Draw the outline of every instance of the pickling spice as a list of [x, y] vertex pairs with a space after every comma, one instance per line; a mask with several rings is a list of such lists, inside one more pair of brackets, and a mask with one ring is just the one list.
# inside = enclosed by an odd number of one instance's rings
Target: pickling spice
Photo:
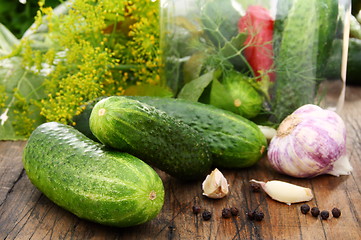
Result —
[[254, 213], [254, 219], [257, 221], [262, 221], [264, 217], [264, 213], [261, 211], [257, 211], [257, 209]]
[[264, 217], [264, 213], [263, 212], [258, 210], [253, 210], [255, 211], [247, 212], [246, 214], [249, 220], [251, 220], [262, 221]]
[[192, 210], [194, 214], [196, 214], [200, 213], [201, 209], [201, 207], [200, 206], [196, 206], [196, 205], [192, 207]]
[[321, 211], [320, 215], [323, 220], [325, 220], [329, 218], [329, 212], [326, 210], [322, 210], [324, 211]]
[[212, 213], [210, 211], [206, 210], [202, 213], [203, 220], [207, 221], [211, 219], [212, 215]]
[[300, 210], [301, 208], [301, 212], [304, 214], [307, 214], [310, 210], [310, 206], [307, 204], [303, 204], [302, 206], [301, 204]]
[[320, 214], [320, 210], [316, 207], [312, 207], [314, 208], [311, 208], [311, 212], [312, 216], [316, 217]]
[[333, 216], [333, 217], [338, 218], [340, 217], [341, 213], [340, 209], [336, 208], [333, 208], [331, 212]]
[[232, 214], [230, 208], [224, 208], [222, 211], [222, 217], [225, 218], [231, 218]]

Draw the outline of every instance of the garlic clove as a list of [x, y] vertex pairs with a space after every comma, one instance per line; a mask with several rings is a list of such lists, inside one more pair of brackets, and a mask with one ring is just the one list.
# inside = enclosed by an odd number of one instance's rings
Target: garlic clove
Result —
[[350, 163], [348, 155], [344, 155], [334, 162], [333, 167], [333, 168], [328, 174], [339, 177], [341, 175], [350, 175], [353, 169], [353, 168]]
[[268, 126], [258, 125], [259, 128], [269, 142], [274, 136], [276, 136], [277, 132], [276, 129], [273, 128]]
[[204, 195], [210, 198], [218, 199], [221, 198], [225, 197], [229, 192], [228, 185], [227, 181], [223, 174], [216, 168], [215, 168], [206, 178], [202, 184], [203, 194]]
[[253, 180], [253, 178], [250, 182], [258, 183], [267, 194], [273, 199], [280, 202], [286, 203], [287, 205], [291, 205], [292, 203], [305, 202], [312, 200], [313, 196], [311, 189], [292, 184], [286, 182], [275, 180], [265, 182]]

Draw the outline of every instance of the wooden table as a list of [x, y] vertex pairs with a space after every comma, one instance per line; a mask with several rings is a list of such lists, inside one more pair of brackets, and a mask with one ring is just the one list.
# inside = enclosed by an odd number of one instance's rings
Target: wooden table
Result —
[[[248, 169], [238, 170], [222, 170], [230, 185], [230, 195], [220, 200], [213, 200], [202, 196], [201, 181], [186, 184], [169, 177], [165, 173], [160, 173], [164, 183], [166, 193], [164, 206], [160, 214], [153, 220], [143, 225], [121, 229], [101, 225], [82, 220], [54, 204], [31, 184], [25, 173], [21, 162], [22, 152], [25, 142], [0, 141], [0, 239], [179, 239], [339, 239], [361, 239], [361, 92], [361, 88], [353, 87], [348, 87], [346, 95], [347, 100], [342, 115], [347, 125], [348, 135], [348, 152], [354, 169], [351, 175], [339, 177], [329, 176], [321, 176], [311, 179], [301, 179], [291, 178], [277, 173], [270, 169], [266, 158], [262, 159], [257, 165]], [[249, 189], [249, 180], [254, 178], [260, 180], [278, 179], [311, 188], [314, 194], [314, 199], [308, 203], [311, 207], [316, 206], [322, 210], [331, 210], [334, 206], [342, 210], [341, 218], [332, 218], [325, 220], [313, 217], [309, 214], [305, 215], [300, 212], [300, 203], [289, 206], [270, 199], [264, 192], [254, 193]], [[247, 220], [245, 213], [256, 208], [263, 211], [265, 215], [264, 220], [259, 222]], [[192, 207], [196, 204], [213, 213], [212, 220], [204, 221], [200, 214], [196, 215], [192, 213]], [[240, 212], [239, 216], [228, 219], [221, 218], [221, 210], [226, 207], [237, 207]]]

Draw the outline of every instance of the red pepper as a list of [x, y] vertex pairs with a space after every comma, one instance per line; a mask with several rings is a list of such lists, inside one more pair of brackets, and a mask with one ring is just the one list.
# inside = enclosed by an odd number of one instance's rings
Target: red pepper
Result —
[[243, 46], [247, 46], [244, 51], [245, 56], [248, 62], [252, 68], [258, 81], [264, 79], [264, 74], [268, 75], [271, 82], [275, 82], [275, 74], [273, 70], [272, 70], [274, 62], [273, 57], [273, 45], [272, 45], [274, 25], [274, 19], [270, 15], [267, 9], [266, 9], [261, 6], [253, 5], [254, 6], [249, 6], [244, 16], [239, 19], [238, 26], [240, 33], [246, 32], [248, 36]]

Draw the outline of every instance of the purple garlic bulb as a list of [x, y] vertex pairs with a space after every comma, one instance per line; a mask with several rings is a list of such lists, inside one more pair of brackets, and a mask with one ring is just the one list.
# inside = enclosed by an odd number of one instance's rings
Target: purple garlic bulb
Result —
[[273, 168], [279, 172], [293, 177], [306, 178], [313, 177], [323, 174], [330, 174], [336, 176], [345, 175], [349, 175], [352, 170], [346, 151], [346, 127], [341, 117], [336, 113], [332, 111], [323, 109], [315, 105], [308, 104], [299, 108], [286, 118], [282, 122], [277, 130], [277, 134], [272, 139], [269, 145], [268, 152], [268, 158]]

